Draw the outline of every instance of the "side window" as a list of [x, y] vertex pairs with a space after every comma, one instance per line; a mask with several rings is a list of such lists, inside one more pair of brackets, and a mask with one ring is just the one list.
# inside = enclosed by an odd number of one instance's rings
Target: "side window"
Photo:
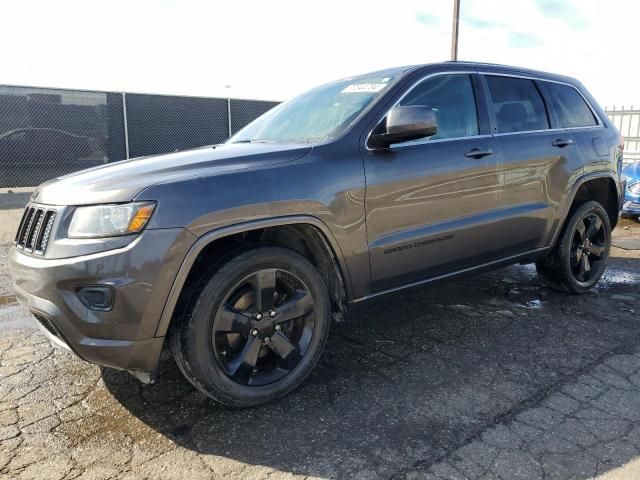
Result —
[[498, 76], [486, 76], [490, 93], [493, 111], [497, 124], [497, 133], [503, 133], [542, 130], [549, 128], [549, 122], [543, 101], [537, 88], [532, 80]]
[[419, 84], [402, 99], [399, 105], [423, 105], [431, 107], [436, 110], [438, 129], [437, 133], [428, 139], [436, 139], [458, 138], [478, 135], [478, 121], [474, 94], [471, 80], [469, 75], [457, 74], [453, 75], [439, 75], [428, 79]]
[[558, 117], [559, 126], [564, 128], [594, 126], [598, 124], [591, 110], [581, 95], [572, 87], [565, 85], [549, 82], [544, 82], [544, 87], [550, 98], [552, 106]]

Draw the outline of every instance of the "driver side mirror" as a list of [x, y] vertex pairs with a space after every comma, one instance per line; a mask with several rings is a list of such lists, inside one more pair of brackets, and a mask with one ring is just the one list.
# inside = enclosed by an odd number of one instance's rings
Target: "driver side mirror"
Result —
[[370, 137], [375, 147], [382, 148], [388, 148], [391, 144], [415, 140], [435, 135], [437, 132], [437, 125], [436, 110], [430, 107], [421, 105], [413, 105], [409, 106], [395, 106], [388, 113], [386, 119], [386, 128], [383, 127], [381, 132], [375, 133]]

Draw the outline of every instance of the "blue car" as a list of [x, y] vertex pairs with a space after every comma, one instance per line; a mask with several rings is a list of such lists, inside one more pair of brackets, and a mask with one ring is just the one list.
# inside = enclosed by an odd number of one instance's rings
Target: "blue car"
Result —
[[622, 212], [622, 216], [640, 218], [640, 162], [636, 162], [624, 168], [622, 172], [625, 177], [627, 182]]

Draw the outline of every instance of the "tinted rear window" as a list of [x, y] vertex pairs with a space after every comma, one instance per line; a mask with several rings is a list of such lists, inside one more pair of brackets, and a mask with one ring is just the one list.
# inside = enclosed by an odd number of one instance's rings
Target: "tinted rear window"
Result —
[[558, 117], [559, 126], [564, 128], [594, 126], [598, 124], [591, 110], [584, 99], [576, 89], [570, 86], [548, 82], [544, 82], [544, 87], [548, 93], [552, 106]]
[[498, 133], [503, 133], [542, 130], [549, 128], [549, 122], [543, 101], [537, 88], [532, 80], [498, 76], [486, 76], [490, 93], [493, 111], [496, 120]]

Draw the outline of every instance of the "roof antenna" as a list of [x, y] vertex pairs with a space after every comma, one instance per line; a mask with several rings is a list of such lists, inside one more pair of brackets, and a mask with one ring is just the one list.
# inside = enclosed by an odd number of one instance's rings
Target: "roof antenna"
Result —
[[460, 0], [454, 0], [453, 20], [452, 29], [452, 38], [451, 57], [451, 61], [458, 61], [458, 41], [459, 19], [459, 14]]

